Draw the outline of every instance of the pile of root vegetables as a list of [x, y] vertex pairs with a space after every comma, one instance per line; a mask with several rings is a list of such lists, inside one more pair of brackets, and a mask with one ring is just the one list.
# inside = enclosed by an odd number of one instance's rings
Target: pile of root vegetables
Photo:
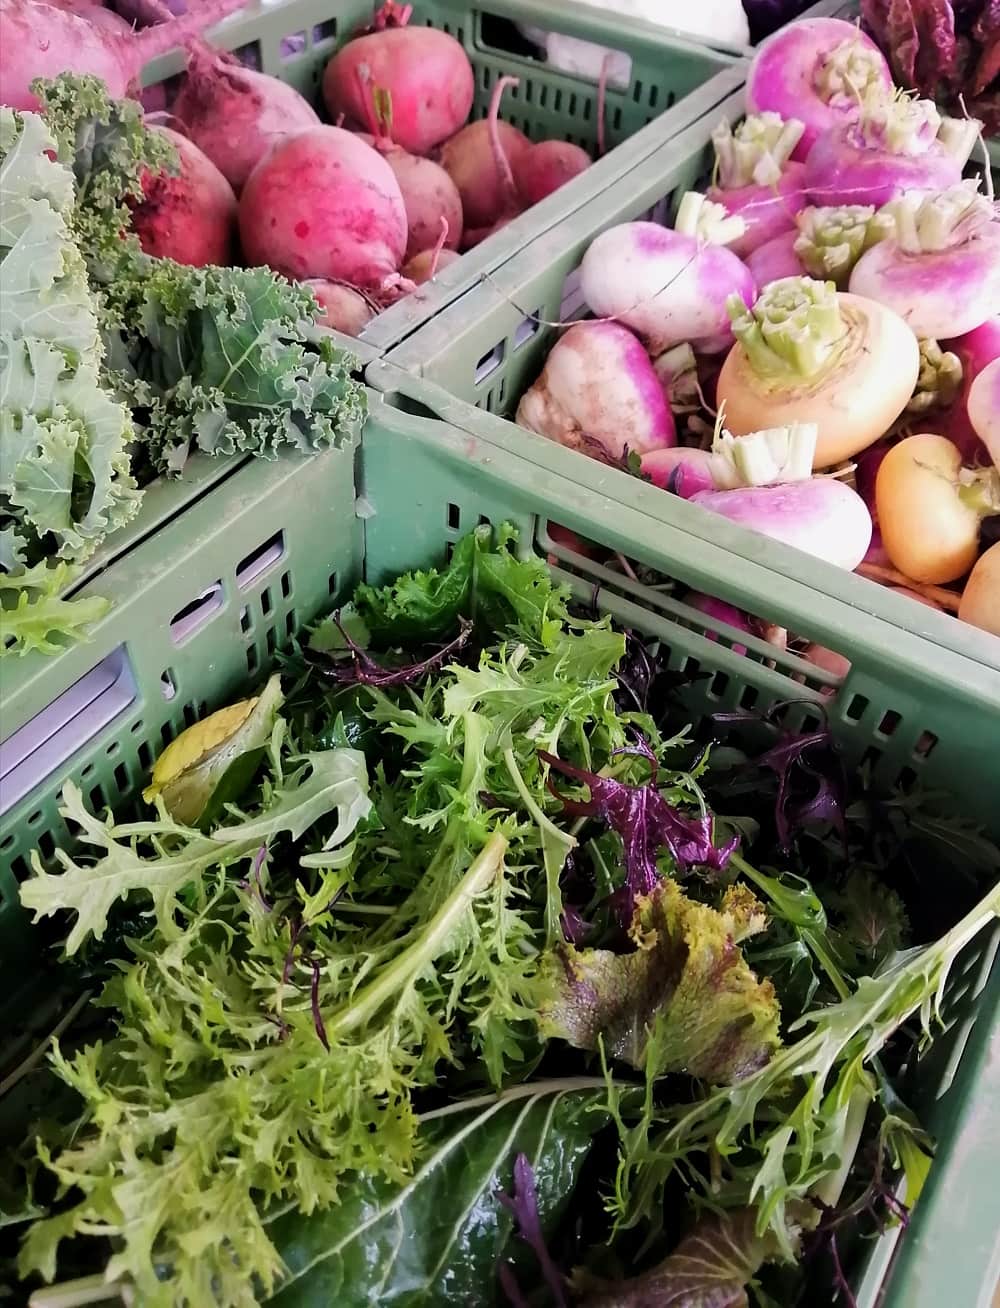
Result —
[[434, 277], [436, 272], [588, 167], [592, 159], [581, 147], [556, 139], [533, 144], [519, 129], [499, 119], [502, 96], [518, 79], [498, 78], [487, 118], [469, 123], [475, 92], [474, 70], [460, 42], [445, 32], [409, 24], [412, 6], [386, 2], [367, 29], [340, 48], [324, 70], [321, 92], [329, 123], [294, 88], [207, 46], [197, 33], [239, 6], [234, 0], [208, 0], [183, 16], [137, 31], [94, 0], [4, 0], [0, 12], [0, 101], [16, 109], [37, 109], [31, 82], [67, 71], [100, 76], [113, 96], [138, 93], [138, 75], [147, 60], [184, 41], [188, 68], [176, 96], [151, 117], [179, 152], [180, 172], [147, 177], [145, 203], [135, 209], [134, 225], [145, 252], [195, 266], [242, 263], [265, 267], [311, 286], [325, 311], [325, 324], [356, 336], [377, 312]]
[[725, 120], [713, 134], [716, 157], [710, 188], [681, 198], [673, 230], [648, 221], [619, 225], [595, 238], [582, 261], [581, 290], [592, 316], [562, 334], [516, 412], [520, 425], [638, 474], [728, 519], [840, 567], [856, 571], [1000, 636], [1000, 220], [990, 181], [964, 176], [981, 139], [978, 122], [943, 118], [934, 103], [897, 90], [880, 50], [850, 23], [820, 17], [793, 23], [760, 47], [747, 80], [745, 120], [735, 128]]

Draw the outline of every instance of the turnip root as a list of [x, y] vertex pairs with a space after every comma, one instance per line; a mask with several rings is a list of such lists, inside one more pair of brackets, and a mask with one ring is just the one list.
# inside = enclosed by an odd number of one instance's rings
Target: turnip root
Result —
[[266, 265], [295, 280], [316, 279], [340, 281], [380, 296], [396, 285], [408, 238], [404, 200], [392, 169], [380, 154], [346, 130], [322, 125], [277, 143], [248, 177], [241, 196], [239, 219], [244, 254], [250, 265]]
[[971, 464], [982, 463], [986, 457], [983, 445], [971, 423], [968, 412], [968, 399], [971, 388], [981, 371], [1000, 356], [1000, 316], [995, 316], [974, 330], [958, 338], [942, 342], [942, 348], [958, 357], [962, 370], [961, 390], [954, 401], [943, 413], [930, 415], [924, 425], [924, 430], [947, 436], [959, 449], [965, 462]]
[[1000, 307], [1000, 223], [992, 203], [976, 191], [975, 184], [962, 183], [946, 191], [921, 196], [905, 195], [887, 207], [894, 221], [895, 237], [878, 242], [856, 263], [848, 284], [851, 292], [883, 303], [899, 314], [920, 339], [954, 338], [982, 326]]
[[1000, 542], [990, 547], [977, 562], [970, 575], [962, 594], [958, 611], [960, 620], [1000, 637]]
[[319, 125], [319, 118], [307, 101], [292, 87], [268, 75], [244, 68], [231, 54], [215, 51], [200, 41], [189, 44], [186, 77], [171, 112], [184, 123], [188, 135], [212, 161], [238, 193], [250, 172], [279, 138]]
[[659, 488], [668, 490], [682, 498], [689, 499], [700, 491], [717, 489], [711, 470], [712, 456], [709, 451], [691, 447], [678, 446], [650, 451], [641, 457], [641, 473]]
[[857, 262], [874, 244], [894, 234], [894, 223], [887, 211], [875, 209], [873, 205], [844, 205], [836, 207], [809, 207], [798, 214], [796, 221], [798, 232], [794, 247], [805, 274], [821, 280], [832, 280], [839, 290], [847, 289], [849, 278]]
[[165, 137], [177, 150], [180, 168], [179, 175], [145, 173], [142, 180], [144, 200], [132, 208], [133, 227], [145, 252], [153, 256], [170, 258], [179, 263], [193, 266], [224, 265], [232, 262], [237, 212], [236, 196], [224, 176], [193, 142], [171, 128], [156, 125], [147, 129]]
[[909, 191], [941, 191], [960, 183], [964, 162], [937, 138], [943, 122], [932, 101], [898, 97], [891, 99], [879, 99], [866, 104], [858, 120], [831, 129], [818, 137], [806, 160], [803, 181], [811, 204], [822, 206], [855, 204], [881, 206]]
[[806, 271], [796, 251], [796, 244], [799, 238], [798, 229], [792, 229], [775, 237], [753, 250], [746, 258], [746, 265], [758, 287], [764, 287], [775, 281], [790, 277], [796, 277], [804, 275]]
[[995, 466], [1000, 470], [1000, 358], [985, 366], [976, 378], [970, 388], [968, 398], [968, 415], [972, 426], [989, 453]]
[[963, 470], [960, 453], [954, 443], [934, 434], [917, 434], [902, 441], [888, 452], [877, 473], [876, 492], [879, 523], [885, 548], [894, 566], [911, 581], [939, 585], [958, 580], [972, 568], [978, 553], [981, 517], [1000, 511], [1000, 495], [995, 474], [978, 477]]
[[243, 5], [244, 0], [205, 0], [195, 13], [137, 32], [112, 30], [106, 20], [94, 21], [91, 16], [37, 0], [0, 0], [0, 102], [17, 110], [38, 110], [39, 104], [29, 87], [36, 78], [52, 79], [65, 72], [94, 75], [104, 81], [110, 98], [119, 99], [138, 91], [139, 74], [146, 63], [191, 38]]
[[[683, 597], [683, 603], [692, 609], [703, 614], [717, 624], [722, 624], [737, 631], [750, 634], [754, 631], [753, 622], [747, 614], [727, 602], [700, 592], [690, 591]], [[718, 641], [720, 632], [707, 627], [703, 634], [709, 641]], [[732, 643], [731, 648], [736, 655], [745, 656], [748, 648], [743, 644]], [[729, 632], [722, 632], [727, 637], [731, 636]]]
[[871, 539], [872, 525], [870, 515], [860, 496], [843, 483], [831, 478], [815, 477], [786, 485], [754, 487], [722, 492], [702, 492], [692, 497], [692, 501], [750, 530], [799, 549], [833, 565], [852, 571], [863, 560]]
[[547, 140], [533, 145], [516, 155], [512, 165], [512, 171], [523, 207], [528, 208], [541, 201], [590, 167], [592, 160], [582, 148], [563, 141]]
[[615, 318], [639, 334], [654, 357], [678, 344], [688, 343], [699, 353], [719, 353], [732, 343], [732, 329], [725, 302], [734, 290], [751, 303], [757, 290], [748, 268], [729, 250], [705, 240], [701, 232], [688, 231], [683, 211], [673, 231], [649, 222], [630, 223], [608, 229], [593, 241], [581, 265], [581, 287], [587, 304], [596, 316]]
[[718, 402], [725, 405], [726, 426], [737, 435], [796, 422], [817, 424], [818, 434], [814, 468], [827, 468], [854, 456], [879, 439], [899, 416], [912, 396], [921, 364], [917, 339], [897, 314], [877, 303], [833, 290], [832, 285], [805, 278], [790, 278], [770, 284], [750, 309], [734, 296], [729, 303], [737, 342], [725, 360], [717, 385]]
[[520, 166], [521, 157], [532, 148], [528, 138], [516, 128], [498, 119], [500, 102], [505, 88], [519, 84], [516, 78], [500, 77], [494, 86], [487, 118], [468, 125], [446, 142], [441, 151], [440, 161], [460, 193], [466, 226], [470, 229], [491, 228], [500, 221], [517, 214], [522, 207], [514, 177], [514, 170]]
[[848, 21], [832, 18], [813, 18], [790, 23], [761, 44], [752, 63], [746, 85], [747, 109], [753, 114], [769, 111], [801, 121], [804, 129], [791, 157], [804, 161], [817, 137], [829, 128], [856, 119], [860, 100], [867, 94], [891, 94], [894, 85], [888, 64], [874, 42]]
[[621, 463], [631, 451], [642, 456], [652, 450], [675, 444], [674, 422], [660, 382], [641, 343], [627, 329], [613, 323], [584, 323], [573, 325], [551, 350], [540, 378], [524, 395], [517, 410], [517, 423], [536, 433], [609, 462]]
[[303, 283], [311, 289], [321, 309], [321, 313], [317, 317], [318, 324], [354, 337], [358, 336], [375, 315], [377, 311], [367, 299], [357, 290], [341, 283], [319, 279], [311, 279]]
[[343, 113], [348, 125], [368, 126], [371, 86], [377, 87], [391, 102], [391, 132], [394, 142], [412, 154], [425, 155], [460, 129], [470, 115], [474, 96], [474, 77], [472, 67], [460, 43], [447, 33], [424, 27], [411, 28], [404, 25], [390, 27], [355, 38], [342, 47], [326, 67], [323, 80], [323, 97], [332, 119]]
[[462, 201], [457, 188], [446, 170], [431, 160], [412, 155], [400, 149], [393, 149], [384, 156], [396, 178], [404, 201], [408, 230], [408, 237], [405, 257], [408, 261], [421, 252], [434, 248], [441, 230], [441, 219], [448, 223], [444, 249], [457, 250], [461, 240], [464, 224]]

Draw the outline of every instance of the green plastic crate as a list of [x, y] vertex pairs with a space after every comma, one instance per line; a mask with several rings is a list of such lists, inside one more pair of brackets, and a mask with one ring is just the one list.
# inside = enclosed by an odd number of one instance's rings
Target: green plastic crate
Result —
[[[637, 503], [665, 524], [680, 525], [707, 540], [724, 541], [735, 556], [772, 563], [776, 571], [807, 583], [814, 591], [876, 616], [896, 630], [924, 639], [924, 658], [932, 661], [948, 650], [1000, 672], [1000, 639], [865, 580], [729, 523], [703, 509], [521, 429], [512, 422], [521, 395], [537, 377], [557, 334], [553, 324], [582, 316], [585, 310], [579, 290], [579, 265], [593, 238], [615, 224], [645, 218], [668, 222], [679, 194], [703, 182], [711, 161], [710, 132], [721, 117], [736, 121], [745, 109], [742, 92], [735, 93], [698, 124], [689, 127], [568, 218], [537, 239], [403, 343], [365, 370], [369, 384], [391, 395], [399, 406], [441, 418], [480, 438], [517, 453], [625, 504]], [[766, 605], [756, 615], [768, 619], [774, 606]], [[799, 630], [793, 614], [786, 625]]]
[[[494, 81], [506, 74], [521, 78], [521, 86], [506, 92], [502, 116], [534, 139], [557, 136], [594, 150], [597, 139], [597, 88], [595, 82], [551, 70], [539, 59], [506, 47], [519, 44], [512, 23], [524, 22], [610, 46], [631, 58], [631, 80], [628, 86], [608, 85], [606, 118], [608, 153], [590, 169], [442, 271], [434, 280], [380, 314], [362, 333], [362, 340], [380, 351], [394, 345], [530, 240], [566, 215], [708, 109], [722, 95], [717, 91], [695, 99], [691, 93], [722, 73], [721, 93], [735, 89], [742, 60], [737, 54], [711, 50], [674, 32], [561, 0], [491, 0], [484, 8], [467, 0], [416, 0], [411, 24], [434, 26], [450, 33], [463, 44], [475, 71], [476, 87], [473, 117], [485, 117]], [[322, 108], [320, 89], [323, 70], [336, 49], [372, 20], [378, 0], [257, 0], [210, 31], [212, 45], [233, 51], [253, 66], [290, 84]], [[146, 86], [167, 80], [184, 69], [183, 54], [177, 50], [149, 63], [142, 76]], [[296, 38], [305, 48], [291, 54], [281, 51], [285, 38]]]
[[[58, 792], [66, 778], [79, 784], [94, 806], [126, 804], [142, 785], [154, 756], [189, 722], [242, 693], [265, 674], [275, 649], [364, 578], [378, 584], [404, 569], [442, 563], [453, 542], [481, 521], [517, 523], [524, 548], [548, 556], [558, 577], [623, 623], [659, 639], [673, 669], [713, 673], [687, 690], [691, 719], [737, 706], [757, 708], [796, 698], [800, 725], [825, 702], [832, 727], [851, 761], [867, 760], [886, 785], [912, 774], [955, 793], [957, 805], [985, 815], [1000, 836], [999, 674], [955, 652], [930, 665], [921, 639], [775, 571], [766, 561], [732, 554], [725, 542], [659, 519], [639, 501], [628, 506], [450, 425], [404, 414], [374, 396], [359, 451], [346, 448], [306, 458], [251, 463], [92, 583], [117, 606], [73, 658], [75, 684], [103, 667], [109, 686], [104, 713], [87, 723], [62, 700], [63, 729], [77, 731], [77, 746], [0, 820], [0, 974], [5, 1060], [77, 997], [56, 987], [49, 937], [28, 922], [16, 895], [30, 850], [71, 846], [72, 836], [56, 813]], [[891, 1233], [875, 1245], [856, 1285], [860, 1308], [938, 1308], [942, 1302], [984, 1308], [998, 1269], [996, 1173], [1000, 1165], [1000, 1067], [995, 1052], [1000, 1033], [1000, 928], [983, 933], [957, 964], [944, 1003], [945, 1030], [924, 1062], [921, 1114], [941, 1143], [930, 1181], [904, 1240]], [[749, 609], [764, 609], [847, 654], [853, 665], [843, 684], [789, 654], [712, 622], [680, 600], [687, 586], [709, 591]], [[555, 544], [547, 532], [551, 519], [655, 569], [675, 585], [651, 590]], [[18, 718], [48, 712], [50, 729], [61, 716], [38, 681], [12, 707]], [[176, 628], [181, 613], [194, 620], [179, 641]], [[748, 647], [744, 656], [729, 648], [733, 639]]]

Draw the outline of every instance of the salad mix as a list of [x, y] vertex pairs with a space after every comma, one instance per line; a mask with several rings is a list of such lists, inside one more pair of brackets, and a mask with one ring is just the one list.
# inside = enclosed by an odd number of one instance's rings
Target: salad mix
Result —
[[857, 1239], [908, 1217], [934, 1150], [908, 1102], [915, 1051], [933, 1035], [942, 990], [958, 954], [1000, 911], [1000, 850], [941, 814], [934, 795], [879, 796], [844, 767], [827, 727], [792, 732], [778, 708], [765, 720], [735, 714], [689, 730], [681, 679], [660, 667], [656, 646], [570, 605], [540, 558], [518, 556], [514, 531], [484, 527], [462, 539], [445, 569], [406, 574], [387, 587], [359, 586], [350, 603], [321, 622], [256, 693], [187, 728], [156, 761], [141, 813], [91, 813], [71, 782], [61, 804], [80, 841], [22, 884], [23, 905], [66, 935], [62, 974], [78, 999], [45, 1060], [34, 1050], [2, 1080], [5, 1120], [19, 1119], [23, 1138], [0, 1181], [0, 1249], [22, 1288], [75, 1275], [144, 1305], [580, 1304], [589, 1308], [851, 1302], [847, 1273]]

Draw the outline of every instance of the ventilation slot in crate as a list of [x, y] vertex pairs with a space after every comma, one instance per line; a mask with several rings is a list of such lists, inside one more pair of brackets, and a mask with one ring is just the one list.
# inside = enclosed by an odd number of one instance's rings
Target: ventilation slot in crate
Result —
[[92, 742], [112, 723], [121, 718], [136, 697], [137, 691], [131, 664], [124, 646], [120, 646], [27, 723], [0, 744], [0, 814], [8, 811], [70, 758]]

